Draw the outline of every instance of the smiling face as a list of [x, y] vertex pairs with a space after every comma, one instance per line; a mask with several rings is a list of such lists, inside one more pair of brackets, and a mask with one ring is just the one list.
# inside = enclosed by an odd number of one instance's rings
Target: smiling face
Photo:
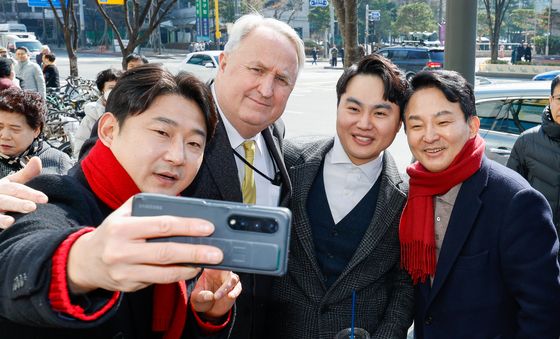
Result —
[[40, 128], [34, 129], [29, 126], [24, 115], [19, 113], [12, 112], [8, 112], [0, 110], [0, 153], [9, 156], [17, 156], [21, 154], [30, 146], [34, 139], [40, 134]]
[[289, 96], [295, 84], [298, 70], [298, 59], [295, 46], [287, 37], [267, 27], [257, 27], [244, 38], [234, 50], [220, 55], [220, 63], [215, 82], [217, 101], [224, 114], [239, 133], [245, 138], [253, 137], [277, 120], [283, 113]]
[[187, 187], [195, 177], [202, 162], [207, 132], [202, 110], [193, 101], [178, 95], [163, 95], [155, 99], [148, 109], [137, 115], [129, 116], [120, 127], [114, 116], [109, 112], [104, 114], [100, 120], [99, 130], [100, 140], [109, 147], [119, 162], [142, 192], [157, 193], [172, 195], [177, 195]]
[[341, 96], [337, 111], [337, 133], [344, 149], [351, 161], [356, 165], [361, 165], [377, 158], [393, 141], [400, 127], [399, 107], [393, 103], [383, 99], [384, 87], [382, 80], [378, 76], [370, 75], [357, 75], [350, 80], [345, 93]]
[[21, 49], [17, 49], [16, 52], [16, 57], [17, 61], [21, 62], [25, 62], [29, 60], [29, 56], [27, 52], [25, 50]]
[[430, 172], [440, 172], [448, 168], [457, 155], [462, 149], [468, 139], [475, 137], [478, 132], [480, 122], [477, 116], [471, 116], [467, 122], [459, 103], [450, 102], [440, 90], [434, 87], [418, 89], [410, 98], [405, 110], [405, 124], [408, 143], [413, 156]]

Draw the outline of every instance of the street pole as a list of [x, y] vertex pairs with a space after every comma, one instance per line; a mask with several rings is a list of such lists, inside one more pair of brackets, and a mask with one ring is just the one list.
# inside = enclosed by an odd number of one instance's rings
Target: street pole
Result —
[[83, 0], [79, 0], [78, 3], [79, 8], [80, 24], [80, 38], [82, 42], [82, 47], [83, 47], [87, 46], [85, 34], [85, 28], [84, 11]]
[[551, 34], [551, 14], [552, 0], [550, 0], [549, 4], [548, 13], [548, 33], [546, 37], [546, 42], [545, 55], [548, 56], [549, 54], [549, 38]]
[[331, 45], [334, 45], [334, 6], [332, 0], [329, 5], [330, 24], [330, 29]]
[[463, 0], [459, 1], [453, 0], [447, 0], [447, 6], [445, 44], [445, 55], [444, 68], [450, 70], [454, 70], [462, 74], [469, 83], [474, 84], [475, 76], [475, 59], [477, 8], [477, 0]]
[[219, 19], [219, 2], [220, 1], [216, 0], [214, 2], [215, 14], [214, 12], [215, 20], [215, 39], [217, 50], [221, 50], [220, 45], [221, 33]]
[[365, 19], [365, 29], [364, 40], [364, 44], [365, 48], [367, 48], [368, 42], [369, 22], [369, 4], [366, 4]]

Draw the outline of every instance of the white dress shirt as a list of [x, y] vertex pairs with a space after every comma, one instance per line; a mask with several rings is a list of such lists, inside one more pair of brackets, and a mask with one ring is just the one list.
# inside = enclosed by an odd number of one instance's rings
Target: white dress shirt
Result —
[[[270, 178], [274, 179], [275, 173], [275, 168], [273, 164], [273, 160], [269, 152], [264, 139], [261, 133], [249, 139], [244, 139], [224, 115], [216, 99], [215, 102], [221, 119], [222, 120], [231, 146], [240, 156], [245, 157], [245, 152], [242, 144], [247, 140], [251, 140], [255, 141], [255, 153], [253, 166], [261, 172], [265, 174]], [[255, 171], [254, 176], [256, 188], [256, 205], [278, 206], [280, 195], [280, 186], [273, 185], [270, 181]], [[234, 155], [238, 171], [238, 176], [241, 187], [245, 173], [245, 163]], [[211, 87], [214, 98], [216, 98], [214, 84]]]
[[362, 199], [369, 191], [373, 186], [379, 177], [382, 170], [383, 160], [383, 152], [375, 159], [362, 165], [354, 165], [351, 161], [343, 148], [338, 136], [335, 136], [333, 148], [326, 154], [323, 169], [323, 175], [326, 194], [332, 216], [336, 225], [340, 222]]

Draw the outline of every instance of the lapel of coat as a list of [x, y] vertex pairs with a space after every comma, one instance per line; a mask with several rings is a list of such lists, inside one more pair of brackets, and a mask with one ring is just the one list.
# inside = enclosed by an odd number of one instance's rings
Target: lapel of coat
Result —
[[216, 127], [214, 136], [207, 146], [204, 160], [206, 168], [212, 177], [217, 189], [222, 197], [224, 201], [233, 201], [242, 202], [242, 194], [239, 182], [238, 171], [234, 156], [223, 122], [219, 120]]
[[430, 296], [427, 307], [432, 302], [444, 283], [450, 272], [466, 241], [475, 222], [482, 204], [480, 196], [487, 184], [490, 165], [489, 159], [483, 158], [481, 168], [467, 180], [463, 182], [453, 208], [436, 267], [436, 272], [430, 293]]
[[293, 217], [293, 224], [292, 226], [296, 239], [291, 241], [299, 241], [305, 254], [306, 258], [312, 266], [318, 279], [311, 279], [305, 278], [302, 283], [311, 283], [315, 286], [316, 281], [320, 281], [323, 290], [326, 290], [323, 280], [323, 276], [316, 259], [315, 250], [310, 222], [306, 207], [310, 189], [317, 175], [322, 175], [320, 170], [323, 159], [328, 152], [333, 147], [334, 139], [328, 139], [318, 147], [314, 149], [309, 153], [304, 153], [302, 156], [303, 161], [297, 165], [290, 168], [289, 171], [294, 183], [291, 206]]
[[392, 157], [386, 150], [383, 156], [383, 166], [382, 171], [378, 180], [381, 180], [378, 196], [373, 217], [361, 241], [352, 258], [340, 276], [330, 289], [333, 294], [343, 297], [348, 295], [356, 284], [350, 284], [344, 282], [348, 279], [357, 279], [351, 275], [352, 270], [371, 254], [385, 234], [392, 225], [396, 217], [401, 214], [406, 198], [406, 192], [401, 191], [397, 186], [402, 184], [403, 180]]
[[282, 206], [287, 206], [292, 191], [292, 187], [286, 167], [284, 162], [280, 140], [277, 136], [273, 134], [272, 129], [274, 128], [272, 126], [262, 131], [262, 134], [265, 141], [266, 145], [270, 152], [273, 161], [276, 165], [280, 173], [281, 177], [282, 184], [281, 189], [281, 195], [279, 205]]

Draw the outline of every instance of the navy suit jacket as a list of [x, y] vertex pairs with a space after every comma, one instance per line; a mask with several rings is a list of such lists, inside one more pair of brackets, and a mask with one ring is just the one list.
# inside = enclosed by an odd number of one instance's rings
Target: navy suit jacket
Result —
[[454, 206], [438, 260], [433, 285], [428, 281], [415, 287], [415, 337], [420, 339], [457, 338], [521, 338], [558, 339], [560, 335], [560, 290], [558, 257], [558, 239], [552, 220], [551, 210], [544, 197], [530, 186], [521, 176], [507, 168], [485, 158], [480, 169], [462, 184]]

